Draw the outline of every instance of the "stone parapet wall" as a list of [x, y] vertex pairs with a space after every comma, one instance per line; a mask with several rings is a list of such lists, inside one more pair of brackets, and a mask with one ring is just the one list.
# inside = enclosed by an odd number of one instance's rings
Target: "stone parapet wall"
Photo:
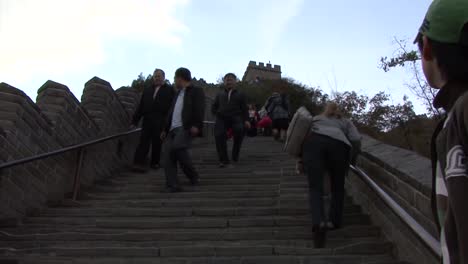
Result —
[[[138, 93], [128, 88], [124, 88], [114, 91], [109, 83], [96, 77], [86, 83], [81, 102], [70, 91], [67, 86], [48, 80], [38, 91], [36, 104], [23, 91], [4, 83], [0, 83], [0, 163], [28, 157], [121, 132], [127, 131], [140, 97]], [[32, 214], [40, 210], [48, 203], [61, 201], [72, 192], [77, 159], [77, 150], [67, 153], [7, 169], [0, 171], [0, 219], [19, 219], [28, 214]], [[95, 182], [111, 175], [131, 160], [138, 137], [138, 133], [133, 135], [109, 141], [85, 148], [81, 177], [81, 183], [83, 187], [91, 185]]]
[[[431, 165], [430, 160], [415, 153], [407, 150], [385, 144], [365, 135], [363, 142], [363, 152], [358, 161], [358, 166], [363, 170], [408, 213], [423, 227], [437, 239], [438, 236], [431, 209]], [[400, 259], [415, 263], [437, 263], [438, 261], [391, 209], [387, 207], [367, 185], [358, 176], [351, 173], [347, 180], [347, 190], [353, 198], [371, 217], [374, 222], [382, 228], [384, 236], [395, 244], [395, 253]]]

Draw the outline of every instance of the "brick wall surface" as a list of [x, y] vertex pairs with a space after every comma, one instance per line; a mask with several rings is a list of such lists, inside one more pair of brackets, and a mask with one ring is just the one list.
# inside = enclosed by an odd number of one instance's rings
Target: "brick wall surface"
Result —
[[[121, 89], [114, 91], [109, 83], [96, 76], [86, 83], [81, 103], [71, 92], [67, 86], [48, 80], [38, 91], [36, 104], [22, 91], [5, 83], [0, 83], [0, 163], [32, 156], [101, 137], [127, 131], [133, 114], [139, 101], [139, 94], [128, 88]], [[61, 200], [72, 192], [74, 175], [77, 162], [77, 150], [68, 153], [0, 171], [0, 220], [21, 219], [24, 215], [34, 213], [40, 210], [49, 202], [56, 202]], [[81, 174], [81, 185], [85, 188], [96, 181], [109, 176], [131, 160], [138, 137], [137, 134], [88, 147], [84, 151], [84, 159]]]

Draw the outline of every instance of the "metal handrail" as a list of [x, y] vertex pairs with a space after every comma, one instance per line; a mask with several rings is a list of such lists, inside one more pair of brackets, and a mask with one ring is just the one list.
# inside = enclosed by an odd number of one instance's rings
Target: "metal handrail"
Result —
[[126, 132], [120, 133], [113, 135], [104, 137], [86, 142], [65, 147], [52, 151], [36, 155], [29, 157], [0, 164], [0, 170], [5, 169], [39, 160], [73, 151], [78, 151], [74, 176], [73, 192], [72, 197], [73, 200], [76, 200], [78, 195], [81, 184], [80, 185], [81, 177], [81, 169], [83, 161], [84, 155], [84, 149], [87, 147], [125, 136], [127, 136], [141, 131], [141, 128], [137, 128]]
[[52, 151], [36, 155], [29, 157], [16, 160], [0, 164], [0, 170], [31, 162], [62, 154], [68, 152], [80, 149], [86, 147], [104, 142], [110, 140], [118, 138], [136, 133], [141, 131], [141, 127], [137, 129], [131, 130], [126, 132], [120, 133], [114, 135], [108, 136], [93, 140], [83, 143], [73, 145], [66, 147], [61, 148], [57, 150]]
[[439, 241], [435, 238], [423, 227], [410, 215], [385, 191], [363, 171], [359, 168], [351, 165], [350, 167], [352, 171], [356, 173], [384, 202], [395, 214], [399, 216], [402, 221], [410, 228], [425, 245], [429, 249], [431, 250], [434, 255], [440, 258], [442, 257], [441, 246]]
[[[53, 156], [76, 150], [93, 145], [101, 143], [107, 141], [136, 133], [141, 131], [141, 127], [133, 130], [104, 137], [86, 142], [65, 147], [52, 151], [36, 155], [29, 157], [7, 162], [0, 164], [0, 170], [20, 165], [38, 160], [44, 159]], [[213, 124], [216, 122], [210, 121], [204, 121], [204, 124]]]
[[[104, 137], [86, 142], [65, 147], [52, 151], [36, 155], [29, 157], [11, 161], [0, 164], [0, 171], [4, 169], [10, 168], [50, 157], [55, 156], [69, 152], [74, 151], [78, 151], [75, 171], [73, 193], [72, 198], [76, 201], [80, 187], [80, 174], [84, 156], [84, 148], [101, 143], [118, 138], [134, 134], [141, 131], [141, 128], [137, 128], [132, 130]], [[210, 121], [203, 121], [204, 124], [213, 124], [216, 122]]]

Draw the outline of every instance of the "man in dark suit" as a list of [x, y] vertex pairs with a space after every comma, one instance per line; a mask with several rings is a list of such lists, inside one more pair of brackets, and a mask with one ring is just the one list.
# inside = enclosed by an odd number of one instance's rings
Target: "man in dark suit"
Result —
[[140, 141], [135, 153], [134, 159], [135, 169], [139, 171], [145, 171], [145, 163], [150, 147], [152, 148], [150, 168], [159, 169], [160, 165], [160, 158], [162, 141], [160, 137], [161, 133], [163, 130], [175, 93], [174, 89], [166, 83], [165, 75], [164, 71], [160, 69], [156, 69], [153, 74], [153, 85], [144, 89], [139, 106], [138, 107], [133, 118], [133, 125], [137, 126], [140, 120], [143, 119], [142, 129]]
[[185, 68], [179, 68], [175, 74], [175, 85], [178, 91], [173, 101], [168, 117], [164, 132], [161, 134], [161, 138], [166, 139], [164, 165], [166, 177], [167, 192], [178, 192], [182, 191], [177, 176], [177, 162], [181, 165], [185, 174], [190, 180], [192, 185], [197, 185], [199, 182], [199, 176], [193, 165], [192, 160], [188, 151], [191, 146], [192, 138], [201, 136], [203, 126], [205, 111], [205, 96], [202, 89], [191, 84], [192, 77], [190, 71]]
[[236, 89], [237, 79], [236, 75], [232, 73], [228, 73], [223, 77], [224, 85], [224, 90], [217, 95], [212, 106], [212, 113], [216, 116], [215, 133], [216, 145], [220, 163], [220, 167], [228, 166], [230, 162], [227, 151], [227, 133], [228, 129], [232, 129], [233, 133], [233, 138], [232, 159], [234, 163], [238, 163], [241, 146], [245, 133], [245, 129], [250, 129], [251, 125], [249, 121], [249, 115], [248, 108], [244, 94], [240, 92]]

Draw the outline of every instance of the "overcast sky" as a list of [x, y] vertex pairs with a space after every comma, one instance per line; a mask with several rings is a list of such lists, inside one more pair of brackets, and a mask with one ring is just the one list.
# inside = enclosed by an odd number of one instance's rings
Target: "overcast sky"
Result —
[[[370, 95], [383, 91], [391, 94], [394, 101], [399, 103], [405, 94], [415, 99], [403, 84], [411, 80], [411, 75], [403, 69], [385, 73], [378, 68], [380, 56], [391, 55], [395, 49], [393, 37], [413, 39], [431, 0], [412, 1], [404, 0], [381, 1], [369, 0], [330, 0], [326, 1], [278, 0], [115, 0], [0, 0], [0, 82], [6, 82], [24, 91], [34, 100], [38, 88], [49, 79], [65, 84], [80, 98], [84, 83], [95, 75], [110, 82], [115, 89], [128, 84], [142, 71], [147, 76], [156, 66], [166, 71], [168, 79], [172, 80], [175, 69], [181, 66], [188, 67], [195, 77], [215, 82], [222, 74], [233, 71], [241, 78], [250, 60], [281, 64], [284, 76], [291, 77], [310, 86], [319, 86], [328, 93], [334, 88], [340, 91], [351, 90]], [[415, 105], [419, 111], [424, 111], [423, 103], [415, 101]]]

